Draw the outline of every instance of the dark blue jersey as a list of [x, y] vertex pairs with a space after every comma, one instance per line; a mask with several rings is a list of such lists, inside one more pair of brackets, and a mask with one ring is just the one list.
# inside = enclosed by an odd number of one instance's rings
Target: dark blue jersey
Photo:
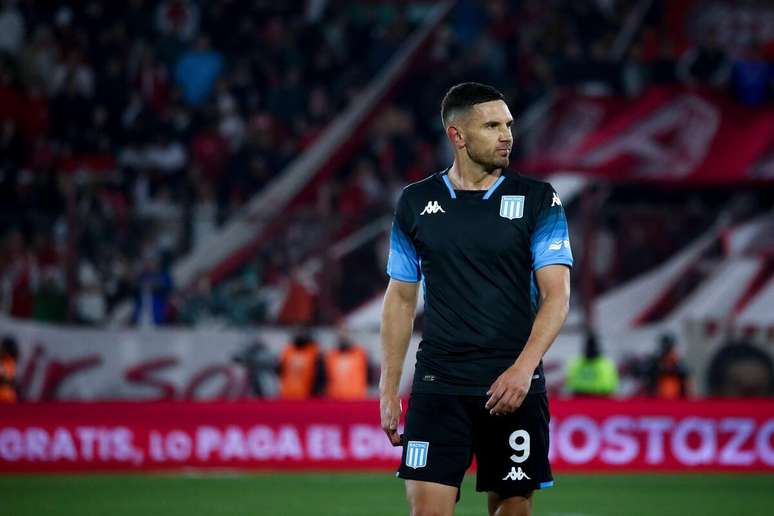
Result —
[[[562, 264], [571, 267], [573, 263], [566, 219], [560, 199], [549, 184], [506, 171], [487, 191], [454, 190], [446, 170], [404, 188], [398, 203], [393, 224], [387, 274], [396, 280], [422, 283], [425, 300], [424, 333], [418, 350], [413, 392], [426, 392], [483, 395], [495, 379], [514, 362], [530, 335], [539, 299], [535, 271], [547, 265]], [[531, 392], [544, 392], [545, 384], [541, 363], [533, 378]]]

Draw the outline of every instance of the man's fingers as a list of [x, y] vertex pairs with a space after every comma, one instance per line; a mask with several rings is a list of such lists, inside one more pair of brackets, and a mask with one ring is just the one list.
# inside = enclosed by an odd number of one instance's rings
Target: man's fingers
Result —
[[498, 389], [500, 385], [500, 377], [498, 377], [492, 384], [486, 393], [486, 395], [493, 395]]
[[397, 398], [393, 400], [389, 400], [383, 399], [381, 407], [381, 426], [383, 430], [393, 446], [396, 446], [400, 444], [400, 437], [398, 433], [398, 428], [401, 412], [402, 414], [402, 402]]
[[509, 402], [509, 396], [503, 396], [492, 408], [490, 411], [490, 414], [495, 415], [502, 415], [507, 413], [510, 411]]
[[387, 433], [394, 432], [396, 431], [398, 426], [397, 421], [396, 419], [388, 419], [382, 423], [382, 429]]
[[505, 392], [504, 388], [500, 386], [498, 382], [494, 383], [490, 390], [491, 395], [485, 405], [485, 409], [489, 409], [496, 405], [501, 398]]
[[505, 393], [490, 411], [491, 415], [504, 415], [515, 411], [524, 401], [526, 395], [527, 394], [519, 390], [513, 390]]
[[393, 446], [397, 446], [401, 445], [401, 441], [400, 436], [395, 428], [387, 431], [387, 435], [390, 441]]
[[397, 420], [394, 420], [382, 425], [383, 430], [387, 436], [393, 446], [397, 446], [401, 444], [400, 441], [400, 436], [398, 433], [397, 426], [398, 428]]

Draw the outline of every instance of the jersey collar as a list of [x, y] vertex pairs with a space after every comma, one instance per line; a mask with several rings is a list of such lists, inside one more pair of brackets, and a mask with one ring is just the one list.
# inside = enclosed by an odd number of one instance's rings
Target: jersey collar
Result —
[[456, 194], [452, 184], [448, 176], [448, 168], [446, 171], [442, 173], [442, 178], [449, 192], [450, 196], [452, 199], [456, 199]]
[[[491, 185], [482, 198], [484, 201], [490, 198], [494, 192], [502, 183], [505, 179], [505, 171], [502, 171], [500, 177]], [[448, 175], [450, 169], [448, 168], [441, 173], [441, 177], [447, 188], [449, 192], [451, 199], [456, 199], [456, 194], [454, 188]]]

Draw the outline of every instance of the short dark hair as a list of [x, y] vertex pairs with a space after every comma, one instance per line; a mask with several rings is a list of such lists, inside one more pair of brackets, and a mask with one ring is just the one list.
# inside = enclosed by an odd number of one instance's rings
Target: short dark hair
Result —
[[476, 104], [498, 100], [504, 100], [503, 94], [494, 87], [475, 82], [465, 82], [453, 86], [448, 90], [443, 99], [441, 105], [441, 114], [444, 127], [446, 127], [455, 115], [465, 111]]

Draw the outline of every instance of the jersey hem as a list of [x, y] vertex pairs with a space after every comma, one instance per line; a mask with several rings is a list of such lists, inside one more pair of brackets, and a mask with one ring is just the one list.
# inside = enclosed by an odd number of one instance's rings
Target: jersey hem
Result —
[[574, 262], [571, 260], [565, 260], [559, 259], [557, 260], [551, 260], [534, 266], [532, 270], [536, 271], [544, 267], [551, 265], [565, 265], [572, 269]]
[[400, 281], [413, 283], [417, 283], [421, 280], [420, 279], [419, 277], [415, 278], [411, 278], [407, 276], [403, 276], [399, 274], [387, 272], [387, 274], [390, 278], [399, 280]]
[[[467, 396], [488, 397], [487, 392], [490, 386], [465, 386], [442, 384], [436, 384], [431, 386], [427, 385], [419, 385], [415, 382], [412, 386], [411, 394], [431, 394], [461, 396]], [[527, 395], [545, 394], [547, 391], [544, 385], [538, 387], [532, 388], [528, 391]]]

